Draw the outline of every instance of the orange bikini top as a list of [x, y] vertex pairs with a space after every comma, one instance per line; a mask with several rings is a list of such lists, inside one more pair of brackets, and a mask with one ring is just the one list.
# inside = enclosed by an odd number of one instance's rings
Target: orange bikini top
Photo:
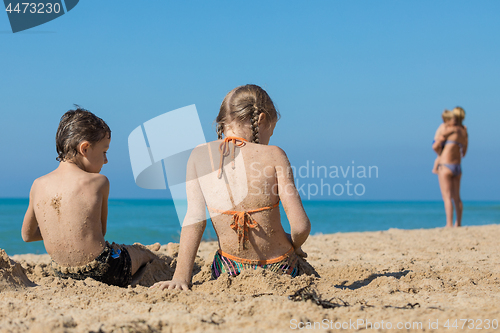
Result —
[[220, 156], [220, 160], [218, 176], [219, 180], [222, 176], [223, 168], [223, 161], [224, 157], [229, 155], [230, 151], [229, 146], [229, 142], [233, 142], [232, 157], [232, 167], [234, 170], [235, 166], [234, 162], [235, 158], [235, 150], [236, 146], [241, 147], [243, 147], [247, 141], [246, 139], [238, 137], [232, 137], [230, 136], [225, 138], [219, 147]]
[[230, 211], [232, 210], [224, 211], [206, 207], [212, 212], [228, 215], [232, 215], [232, 222], [230, 226], [237, 234], [238, 236], [239, 247], [238, 250], [241, 251], [241, 249], [246, 249], [245, 245], [245, 241], [248, 240], [248, 232], [249, 228], [256, 228], [258, 225], [250, 214], [261, 211], [268, 210], [275, 208], [279, 206], [279, 200], [277, 203], [271, 206], [245, 211]]
[[[248, 232], [249, 228], [256, 228], [258, 225], [250, 214], [275, 208], [279, 206], [279, 200], [277, 203], [271, 206], [245, 211], [230, 211], [232, 210], [225, 211], [211, 208], [207, 206], [208, 209], [212, 212], [227, 215], [232, 215], [232, 222], [230, 226], [238, 235], [239, 251], [246, 248], [245, 245], [245, 241], [248, 240]], [[241, 147], [248, 141], [243, 138], [237, 137], [226, 137], [219, 147], [220, 157], [220, 162], [218, 176], [219, 180], [222, 176], [223, 168], [223, 161], [224, 157], [229, 155], [230, 151], [229, 146], [229, 142], [233, 142], [232, 157], [233, 157], [232, 164], [234, 170], [234, 158], [236, 146]]]

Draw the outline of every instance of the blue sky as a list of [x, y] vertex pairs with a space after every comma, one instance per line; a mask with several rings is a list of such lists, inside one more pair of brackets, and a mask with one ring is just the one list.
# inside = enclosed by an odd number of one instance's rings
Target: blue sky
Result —
[[[54, 138], [60, 116], [76, 102], [103, 118], [113, 131], [108, 163], [102, 171], [111, 181], [111, 198], [166, 198], [169, 192], [140, 189], [135, 185], [128, 154], [127, 139], [132, 130], [146, 121], [168, 111], [195, 103], [207, 140], [216, 140], [213, 122], [223, 98], [228, 91], [241, 84], [254, 83], [266, 88], [282, 115], [270, 143], [284, 148], [293, 166], [299, 168], [307, 163], [328, 166], [378, 166], [378, 179], [328, 179], [329, 184], [362, 183], [365, 189], [364, 196], [326, 196], [322, 199], [401, 200], [440, 200], [437, 177], [430, 172], [435, 157], [431, 143], [443, 109], [461, 105], [467, 112], [465, 123], [469, 129], [470, 143], [468, 156], [463, 160], [462, 198], [466, 200], [500, 200], [500, 177], [496, 172], [500, 163], [500, 139], [497, 134], [500, 121], [500, 26], [498, 1], [328, 1], [311, 3], [287, 1], [220, 2], [126, 1], [81, 1], [72, 11], [53, 21], [24, 32], [12, 34], [6, 13], [0, 13], [0, 94], [1, 130], [0, 197], [27, 197], [33, 180], [57, 167]], [[319, 183], [317, 179], [300, 179], [307, 183]]]

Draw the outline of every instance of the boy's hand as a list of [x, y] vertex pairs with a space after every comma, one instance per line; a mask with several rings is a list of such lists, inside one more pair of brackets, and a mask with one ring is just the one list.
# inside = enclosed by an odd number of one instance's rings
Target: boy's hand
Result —
[[155, 283], [154, 285], [149, 288], [158, 288], [161, 290], [168, 289], [189, 290], [190, 290], [190, 286], [189, 283], [183, 280], [175, 279], [170, 280], [172, 281], [164, 281]]

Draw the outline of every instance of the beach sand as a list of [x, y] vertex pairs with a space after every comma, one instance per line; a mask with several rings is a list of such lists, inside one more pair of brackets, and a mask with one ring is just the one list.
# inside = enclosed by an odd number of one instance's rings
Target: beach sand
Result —
[[[235, 332], [283, 332], [316, 323], [316, 331], [431, 332], [477, 332], [480, 326], [483, 332], [500, 332], [492, 328], [500, 319], [500, 224], [456, 229], [404, 230], [393, 229], [381, 232], [343, 233], [311, 236], [303, 247], [309, 256], [308, 261], [321, 277], [303, 275], [293, 279], [262, 270], [246, 272], [235, 278], [223, 277], [211, 281], [209, 266], [217, 245], [214, 241], [202, 243], [196, 260], [192, 291], [162, 291], [146, 288], [159, 279], [171, 279], [176, 262], [178, 244], [168, 243], [157, 252], [159, 258], [145, 268], [144, 274], [136, 286], [127, 288], [108, 286], [90, 279], [82, 281], [64, 280], [54, 277], [50, 269], [50, 258], [46, 255], [17, 255], [9, 259], [4, 252], [0, 250], [0, 332], [210, 332], [214, 331]], [[292, 300], [287, 297], [303, 289], [301, 293]], [[310, 298], [313, 291], [318, 295], [312, 300], [299, 300]], [[460, 319], [474, 319], [464, 324]], [[456, 318], [458, 330], [452, 327]], [[444, 328], [447, 319], [451, 329]], [[325, 308], [317, 303], [333, 307]]]

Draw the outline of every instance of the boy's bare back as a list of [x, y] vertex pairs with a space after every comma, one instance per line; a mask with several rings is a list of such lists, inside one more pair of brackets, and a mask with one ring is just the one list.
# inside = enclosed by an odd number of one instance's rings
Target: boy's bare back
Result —
[[52, 172], [35, 180], [30, 193], [30, 206], [27, 211], [23, 225], [23, 238], [29, 242], [29, 230], [34, 228], [37, 223], [47, 251], [51, 258], [59, 264], [65, 266], [81, 266], [91, 261], [102, 252], [105, 245], [104, 236], [106, 232], [107, 200], [109, 189], [109, 182], [104, 175], [85, 172], [76, 165], [69, 162], [62, 162], [58, 168]]

